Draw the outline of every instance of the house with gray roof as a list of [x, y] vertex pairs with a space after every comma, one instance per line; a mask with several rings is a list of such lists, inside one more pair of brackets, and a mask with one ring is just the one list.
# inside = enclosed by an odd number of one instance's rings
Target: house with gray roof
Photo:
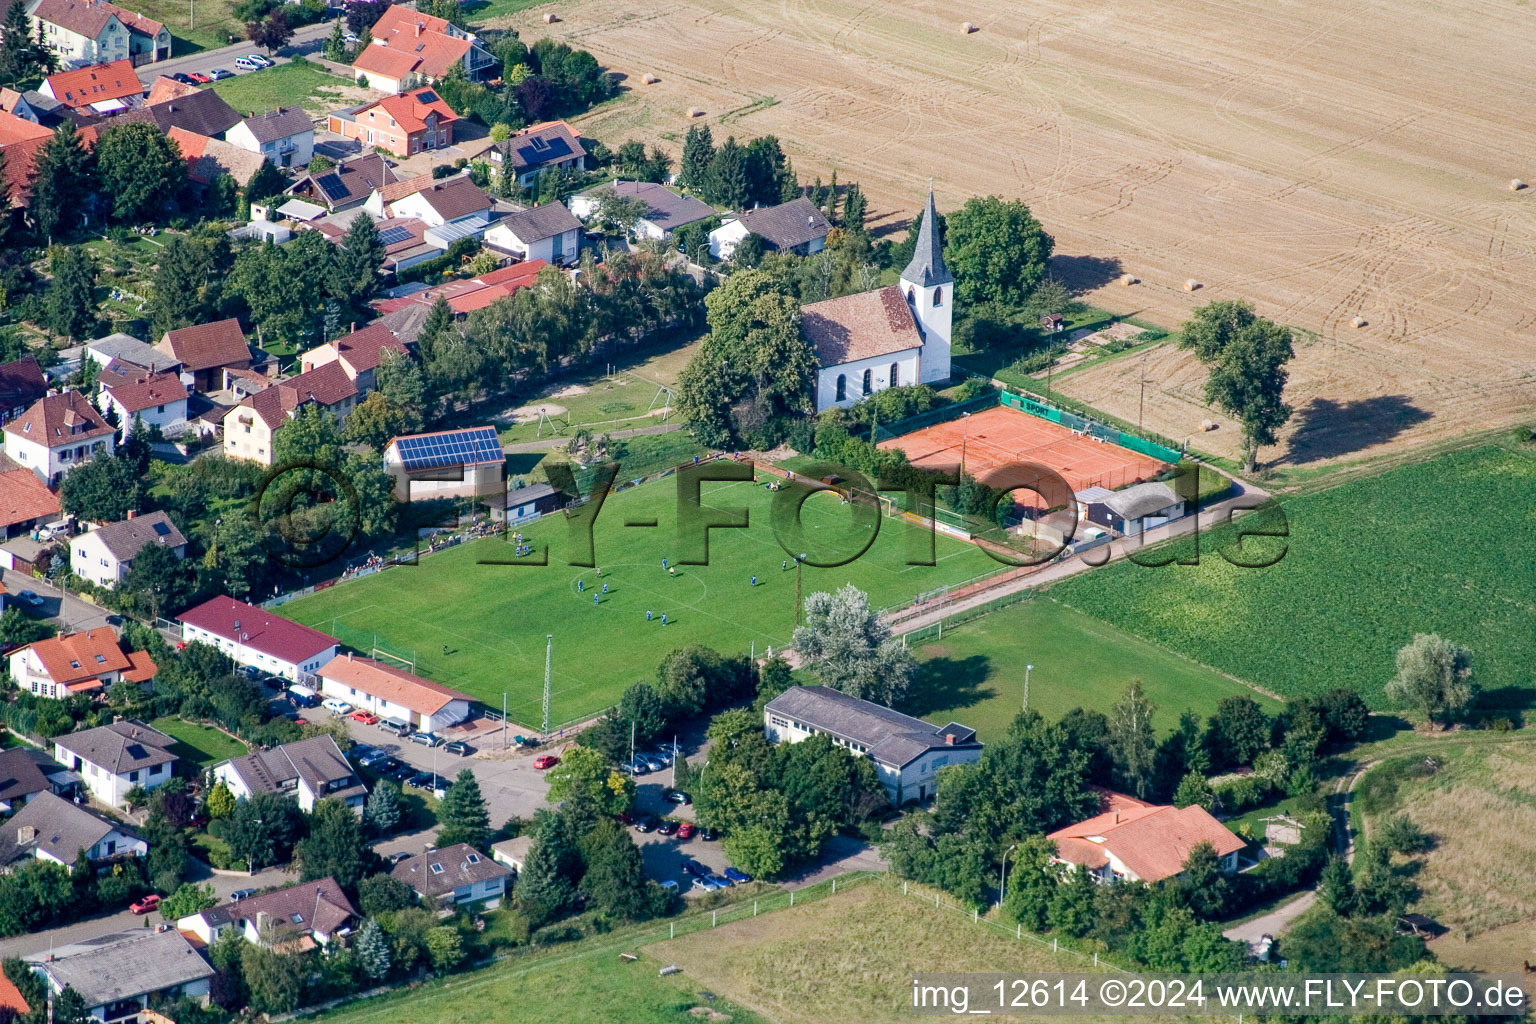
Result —
[[137, 720], [123, 719], [110, 724], [54, 737], [54, 758], [66, 768], [77, 771], [91, 796], [112, 807], [126, 807], [126, 794], [137, 785], [149, 790], [162, 785], [171, 778], [179, 757], [168, 749], [176, 743], [172, 738]]
[[716, 214], [715, 209], [696, 199], [679, 193], [664, 185], [649, 182], [616, 180], [589, 188], [571, 197], [568, 205], [576, 218], [585, 223], [595, 215], [604, 196], [615, 193], [624, 198], [637, 199], [647, 208], [631, 229], [631, 234], [641, 240], [666, 241], [679, 227], [706, 220]]
[[196, 935], [207, 946], [231, 930], [238, 929], [247, 942], [284, 951], [299, 951], [328, 943], [356, 920], [357, 912], [333, 877], [326, 877], [318, 880], [291, 885], [237, 901], [223, 903], [177, 920], [177, 929]]
[[1186, 508], [1185, 502], [1168, 484], [1160, 482], [1146, 482], [1113, 491], [1096, 486], [1083, 489], [1074, 495], [1081, 518], [1128, 536], [1134, 536], [1184, 516]]
[[303, 167], [309, 164], [313, 155], [315, 132], [311, 118], [301, 107], [291, 106], [249, 117], [225, 131], [225, 140], [242, 149], [265, 156], [275, 167]]
[[148, 843], [129, 827], [88, 810], [51, 793], [38, 794], [13, 816], [0, 825], [0, 871], [7, 871], [30, 860], [43, 860], [70, 868], [83, 850], [93, 867], [101, 868], [120, 861], [146, 857]]
[[147, 545], [154, 544], [167, 548], [179, 559], [185, 556], [186, 538], [163, 510], [140, 515], [130, 514], [130, 518], [98, 527], [70, 539], [70, 565], [73, 572], [106, 589], [114, 588], [129, 572], [133, 561]]
[[770, 743], [802, 741], [816, 735], [827, 734], [835, 744], [872, 760], [880, 780], [894, 805], [925, 801], [935, 794], [939, 768], [978, 761], [983, 748], [974, 730], [954, 722], [937, 726], [824, 686], [794, 686], [769, 702], [764, 708], [765, 734]]
[[582, 225], [563, 203], [552, 202], [544, 205], [507, 214], [486, 232], [485, 241], [487, 245], [523, 261], [539, 259], [558, 265], [573, 263], [578, 256]]
[[183, 365], [180, 360], [147, 344], [130, 335], [118, 332], [86, 344], [87, 355], [104, 369], [115, 363], [123, 364], [154, 374], [179, 372]]
[[148, 1008], [151, 995], [171, 1001], [185, 997], [206, 1005], [214, 970], [181, 933], [173, 929], [162, 932], [142, 928], [92, 937], [25, 956], [24, 961], [42, 978], [53, 996], [70, 987], [82, 996], [88, 1017], [111, 1021], [140, 1021], [139, 1013]]
[[489, 510], [492, 521], [516, 524], [530, 521], [560, 508], [564, 501], [564, 494], [547, 483], [539, 483], [491, 494], [483, 499]]
[[484, 909], [496, 909], [505, 894], [508, 880], [513, 874], [512, 869], [466, 844], [456, 844], [403, 860], [391, 870], [391, 876], [411, 886], [423, 904], [444, 911], [450, 911], [455, 906], [468, 903], [483, 903]]
[[725, 260], [731, 257], [737, 245], [750, 233], [762, 238], [764, 250], [790, 252], [803, 256], [822, 251], [830, 226], [822, 212], [808, 198], [800, 197], [788, 203], [742, 211], [737, 217], [728, 220], [709, 234], [710, 252], [716, 259]]
[[367, 795], [366, 788], [331, 736], [324, 734], [254, 752], [216, 765], [213, 770], [215, 778], [223, 782], [238, 801], [258, 792], [266, 792], [294, 798], [302, 811], [311, 812], [318, 801], [328, 798], [339, 800], [360, 815]]
[[62, 767], [56, 764], [44, 753], [25, 746], [18, 746], [0, 752], [0, 813], [9, 814], [45, 793], [55, 791], [44, 766], [49, 765], [54, 773], [62, 772]]

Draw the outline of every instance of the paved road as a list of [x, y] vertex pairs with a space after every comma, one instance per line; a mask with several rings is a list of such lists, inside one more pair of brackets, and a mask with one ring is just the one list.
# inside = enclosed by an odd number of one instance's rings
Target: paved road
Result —
[[157, 63], [144, 65], [136, 70], [140, 79], [147, 87], [159, 76], [194, 72], [207, 73], [218, 66], [239, 75], [262, 73], [258, 71], [247, 72], [237, 69], [233, 61], [238, 57], [253, 53], [262, 54], [280, 64], [288, 62], [293, 56], [318, 53], [331, 30], [329, 21], [297, 29], [289, 45], [280, 50], [276, 56], [268, 55], [253, 43], [243, 40], [235, 44]]
[[33, 590], [46, 601], [40, 610], [26, 609], [18, 604], [14, 605], [30, 615], [39, 615], [63, 632], [76, 632], [108, 626], [108, 616], [114, 614], [73, 594], [66, 596], [45, 580], [36, 579], [13, 570], [0, 570], [1, 581], [13, 595], [25, 589]]

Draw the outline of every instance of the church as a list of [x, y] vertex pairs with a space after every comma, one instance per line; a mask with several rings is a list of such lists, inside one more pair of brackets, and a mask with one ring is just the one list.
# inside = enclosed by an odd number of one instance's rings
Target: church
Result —
[[802, 330], [819, 359], [814, 398], [815, 410], [850, 405], [884, 388], [921, 383], [946, 386], [950, 378], [953, 278], [944, 266], [933, 195], [930, 190], [913, 257], [901, 275], [900, 284], [805, 305], [802, 309]]

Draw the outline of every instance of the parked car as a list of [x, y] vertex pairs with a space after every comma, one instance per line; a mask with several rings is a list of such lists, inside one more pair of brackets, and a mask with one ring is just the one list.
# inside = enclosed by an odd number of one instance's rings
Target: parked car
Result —
[[213, 79], [207, 74], [199, 72], [191, 72], [187, 75], [194, 83], [201, 84], [209, 84]]
[[365, 710], [359, 710], [352, 713], [350, 717], [355, 721], [363, 724], [372, 725], [378, 724], [379, 720], [378, 716]]
[[337, 717], [348, 715], [354, 710], [352, 705], [336, 698], [328, 698], [321, 704], [325, 709]]
[[287, 687], [286, 694], [288, 701], [298, 708], [312, 708], [320, 705], [322, 699], [318, 692], [309, 687], [295, 684]]
[[695, 828], [693, 824], [687, 821], [679, 823], [677, 837], [680, 840], [688, 840], [692, 838], [694, 834]]
[[670, 789], [666, 791], [664, 798], [669, 802], [680, 805], [684, 805], [691, 804], [691, 797], [686, 792]]
[[418, 788], [427, 789], [435, 789], [438, 781], [436, 774], [429, 771], [417, 771], [405, 780], [405, 784]]
[[731, 880], [724, 876], [719, 874], [712, 874], [708, 876], [710, 880], [716, 882], [720, 888], [726, 888], [732, 885]]
[[736, 884], [744, 884], [752, 881], [752, 876], [749, 875], [732, 866], [727, 866], [723, 872], [724, 876], [732, 882]]
[[671, 879], [667, 879], [660, 882], [661, 887], [670, 893], [678, 893], [680, 888], [677, 881]]
[[637, 756], [637, 762], [643, 763], [652, 771], [659, 771], [666, 767], [666, 763], [656, 756], [651, 754], [642, 754]]
[[388, 862], [390, 866], [395, 866], [414, 855], [408, 851], [398, 851], [389, 857]]
[[650, 833], [655, 827], [655, 822], [650, 817], [642, 817], [633, 824], [637, 832], [644, 833]]
[[378, 769], [391, 759], [388, 754], [379, 750], [373, 750], [358, 759], [358, 763], [363, 767], [374, 769]]
[[179, 72], [169, 76], [175, 81], [181, 84], [195, 84], [194, 80], [189, 74]]
[[447, 753], [451, 753], [462, 757], [467, 756], [473, 753], [473, 749], [467, 744], [461, 741], [452, 741], [444, 744], [442, 749]]
[[257, 62], [249, 57], [239, 57], [234, 62], [237, 69], [244, 71], [253, 71], [262, 69], [265, 65]]
[[672, 820], [663, 820], [657, 830], [658, 834], [668, 836], [672, 836], [678, 831], [679, 823]]
[[693, 889], [704, 892], [713, 892], [725, 888], [723, 884], [708, 876], [695, 876], [692, 885]]
[[705, 826], [701, 831], [701, 840], [708, 842], [716, 841], [718, 838], [718, 833], [714, 828]]
[[143, 915], [153, 912], [158, 906], [163, 898], [157, 894], [148, 894], [140, 900], [131, 904], [129, 908], [134, 915]]
[[257, 890], [253, 888], [245, 888], [231, 892], [230, 899], [231, 902], [238, 902], [255, 895]]
[[31, 607], [41, 607], [44, 603], [44, 599], [30, 589], [25, 589], [18, 592], [16, 596], [16, 600]]
[[233, 77], [233, 73], [224, 68], [212, 68], [209, 73], [210, 78], [215, 81], [221, 80], [227, 78]]
[[412, 733], [412, 728], [410, 725], [386, 718], [381, 720], [378, 724], [381, 729], [394, 735], [401, 737], [407, 737]]
[[430, 747], [436, 747], [440, 742], [439, 738], [429, 732], [415, 732], [408, 738], [412, 742]]
[[541, 755], [534, 760], [533, 767], [538, 770], [546, 770], [560, 763], [560, 759], [556, 755], [547, 754]]
[[254, 63], [260, 68], [267, 68], [275, 66], [275, 62], [264, 55], [258, 54], [249, 54], [244, 58]]
[[647, 752], [646, 757], [659, 761], [663, 767], [671, 765], [673, 758], [672, 753], [670, 748], [666, 748], [651, 752]]

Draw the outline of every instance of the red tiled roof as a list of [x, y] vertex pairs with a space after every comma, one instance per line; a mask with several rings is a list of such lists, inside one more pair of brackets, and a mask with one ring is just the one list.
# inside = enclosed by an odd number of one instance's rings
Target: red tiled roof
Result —
[[147, 651], [130, 651], [127, 656], [132, 666], [123, 672], [123, 679], [132, 682], [147, 682], [156, 675], [158, 668]]
[[339, 363], [333, 361], [290, 378], [275, 382], [274, 388], [293, 392], [300, 404], [309, 401], [314, 401], [322, 405], [335, 405], [357, 395], [356, 385]]
[[12, 207], [25, 208], [30, 200], [32, 179], [38, 152], [47, 141], [46, 136], [29, 139], [0, 146], [5, 155], [5, 175]]
[[418, 25], [422, 32], [445, 33], [450, 29], [450, 23], [445, 19], [423, 13], [401, 6], [390, 7], [375, 23], [370, 30], [371, 37], [377, 40], [398, 37], [415, 37]]
[[[472, 43], [467, 39], [450, 34], [451, 26], [446, 20], [412, 10], [397, 4], [388, 10], [369, 31], [373, 42], [365, 47], [354, 62], [355, 67], [399, 79], [412, 70], [432, 78], [442, 76], [470, 50]], [[383, 56], [391, 52], [411, 58], [411, 65], [401, 70], [401, 61]]]
[[16, 467], [12, 462], [12, 468], [0, 468], [0, 527], [6, 527], [59, 515], [61, 511], [60, 499], [45, 486], [30, 469]]
[[55, 683], [67, 685], [95, 679], [108, 672], [123, 672], [133, 667], [129, 657], [119, 648], [117, 635], [109, 628], [101, 628], [37, 641], [28, 646], [41, 662], [44, 670]]
[[208, 137], [173, 125], [166, 133], [167, 137], [176, 142], [187, 165], [188, 176], [196, 181], [196, 173], [199, 163], [208, 143], [212, 140]]
[[227, 596], [219, 596], [186, 611], [179, 616], [179, 621], [292, 664], [303, 663], [326, 649], [339, 643], [335, 638]]
[[496, 270], [475, 279], [450, 282], [442, 286], [374, 303], [375, 308], [386, 314], [415, 305], [431, 305], [440, 297], [445, 298], [454, 312], [465, 313], [489, 305], [498, 299], [509, 296], [519, 289], [532, 286], [539, 272], [550, 264], [543, 260], [530, 260]]
[[384, 352], [391, 350], [404, 353], [407, 348], [384, 323], [375, 322], [329, 343], [354, 371], [360, 372], [375, 368], [380, 365]]
[[187, 389], [182, 383], [178, 374], [167, 374], [157, 375], [140, 375], [136, 380], [107, 389], [107, 394], [130, 414], [137, 413], [149, 408], [185, 400], [187, 396]]
[[823, 368], [920, 347], [922, 339], [911, 311], [899, 288], [893, 285], [887, 287], [807, 304], [802, 309], [801, 319], [803, 332], [814, 348]]
[[465, 174], [437, 181], [417, 193], [445, 221], [452, 221], [479, 211], [491, 210], [495, 202]]
[[45, 139], [53, 135], [52, 131], [24, 118], [11, 113], [0, 111], [0, 148], [29, 140]]
[[249, 362], [251, 355], [238, 320], [232, 318], [167, 332], [156, 348], [182, 362], [187, 370], [194, 371]]
[[51, 23], [92, 39], [100, 35], [110, 16], [115, 16], [127, 29], [152, 37], [158, 36], [164, 27], [162, 23], [102, 0], [41, 0], [31, 14], [42, 21]]
[[48, 395], [36, 402], [25, 413], [4, 425], [5, 432], [50, 448], [59, 447], [116, 432], [78, 391], [70, 390], [65, 392]]
[[44, 90], [65, 106], [76, 108], [107, 100], [141, 96], [145, 91], [129, 59], [124, 59], [106, 64], [94, 65], [77, 70], [63, 72], [50, 76], [45, 80]]
[[469, 696], [369, 658], [349, 655], [335, 657], [318, 671], [321, 678], [333, 680], [372, 696], [409, 709], [417, 714], [432, 715], [454, 700], [472, 701]]
[[[452, 123], [459, 119], [450, 106], [429, 86], [398, 95], [387, 96], [371, 105], [381, 107], [404, 131], [412, 133], [424, 130], [426, 126], [426, 116], [436, 113], [439, 127]], [[356, 112], [359, 116], [368, 108]]]
[[201, 92], [196, 85], [179, 82], [167, 75], [160, 75], [150, 86], [145, 102], [147, 106], [161, 103], [173, 99], [187, 97]]
[[379, 188], [380, 198], [385, 204], [389, 204], [417, 193], [431, 187], [435, 180], [431, 173], [426, 173], [409, 178], [395, 181]]
[[1209, 843], [1221, 857], [1241, 850], [1246, 844], [1197, 804], [1183, 808], [1149, 805], [1121, 794], [1109, 794], [1106, 812], [1049, 834], [1057, 843], [1059, 858], [1091, 868], [1103, 867], [1112, 854], [1141, 880], [1150, 883], [1180, 875], [1191, 851], [1202, 843]]
[[45, 395], [48, 389], [46, 379], [35, 357], [30, 354], [7, 363], [0, 363], [0, 415], [13, 409], [29, 405]]
[[0, 1006], [13, 1008], [20, 1014], [27, 1014], [30, 1009], [25, 999], [15, 985], [7, 978], [0, 974]]
[[413, 71], [420, 62], [418, 55], [397, 50], [383, 45], [370, 45], [363, 48], [354, 61], [354, 68], [396, 80], [403, 79]]

